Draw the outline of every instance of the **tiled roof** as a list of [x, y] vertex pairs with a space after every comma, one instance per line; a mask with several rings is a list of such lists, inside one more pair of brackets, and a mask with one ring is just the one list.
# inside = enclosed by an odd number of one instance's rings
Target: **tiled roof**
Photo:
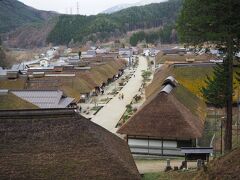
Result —
[[41, 108], [65, 108], [75, 99], [71, 98], [64, 98], [63, 96], [63, 92], [61, 91], [49, 91], [41, 90], [43, 91], [33, 90], [22, 90], [18, 91], [12, 91], [13, 94], [35, 105]]

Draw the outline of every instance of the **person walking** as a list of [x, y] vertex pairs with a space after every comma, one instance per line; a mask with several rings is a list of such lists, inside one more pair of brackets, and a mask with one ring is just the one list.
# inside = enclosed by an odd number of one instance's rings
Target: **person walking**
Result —
[[122, 101], [124, 98], [124, 94], [122, 92]]

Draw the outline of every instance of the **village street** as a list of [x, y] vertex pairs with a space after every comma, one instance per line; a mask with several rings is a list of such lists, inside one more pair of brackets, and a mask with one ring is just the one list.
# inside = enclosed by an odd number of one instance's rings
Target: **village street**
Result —
[[134, 75], [119, 93], [124, 95], [124, 99], [119, 99], [119, 95], [117, 95], [107, 104], [92, 118], [92, 121], [97, 124], [101, 126], [109, 131], [116, 134], [117, 128], [115, 128], [118, 122], [122, 116], [126, 109], [126, 105], [130, 104], [133, 98], [138, 92], [141, 86], [142, 82], [142, 71], [147, 69], [148, 68], [147, 61], [145, 57], [140, 57], [139, 59], [139, 63], [138, 67], [135, 72]]
[[[173, 159], [165, 157], [167, 158], [165, 159], [136, 159], [135, 157], [135, 162], [139, 172], [140, 172], [140, 174], [155, 172], [163, 172], [165, 170], [167, 163], [167, 159], [170, 159], [171, 161], [171, 166], [173, 167], [175, 166], [180, 167], [183, 160], [185, 159]], [[188, 163], [188, 168], [197, 168], [197, 163], [192, 161], [191, 163], [191, 161], [189, 162]]]

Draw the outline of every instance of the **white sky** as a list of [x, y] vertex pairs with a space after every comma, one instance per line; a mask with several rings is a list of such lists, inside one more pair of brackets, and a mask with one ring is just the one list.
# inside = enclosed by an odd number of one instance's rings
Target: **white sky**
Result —
[[77, 2], [79, 2], [79, 13], [83, 15], [96, 14], [106, 9], [119, 4], [131, 3], [135, 3], [140, 1], [138, 0], [19, 0], [27, 5], [31, 6], [37, 9], [44, 10], [49, 10], [58, 12], [63, 13], [69, 13], [69, 15], [72, 8], [72, 12], [74, 15], [77, 11]]

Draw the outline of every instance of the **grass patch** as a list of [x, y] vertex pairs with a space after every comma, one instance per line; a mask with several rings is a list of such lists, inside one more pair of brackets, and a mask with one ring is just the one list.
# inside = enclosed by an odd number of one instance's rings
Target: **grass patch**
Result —
[[152, 173], [148, 173], [144, 174], [143, 178], [141, 179], [144, 180], [187, 180], [187, 179], [189, 180], [194, 179], [195, 175], [196, 177], [197, 171], [193, 170], [195, 171], [187, 171], [183, 172], [179, 171], [175, 172], [164, 172]]

